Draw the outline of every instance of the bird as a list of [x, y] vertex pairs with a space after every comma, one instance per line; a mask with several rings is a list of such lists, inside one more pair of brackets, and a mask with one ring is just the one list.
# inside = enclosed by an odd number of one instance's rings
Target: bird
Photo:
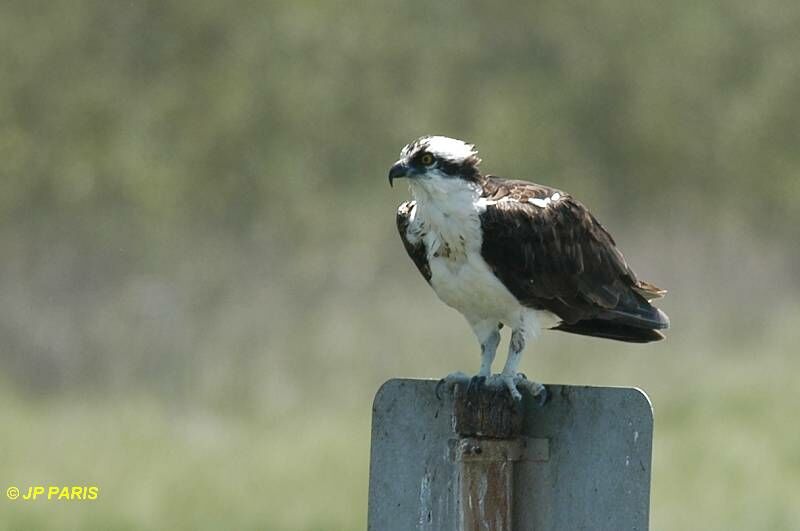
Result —
[[[523, 349], [546, 329], [627, 342], [646, 343], [665, 339], [662, 330], [669, 328], [669, 317], [650, 302], [663, 296], [667, 291], [636, 277], [608, 231], [583, 204], [562, 190], [522, 180], [505, 179], [481, 172], [478, 152], [474, 145], [451, 137], [429, 135], [418, 138], [405, 146], [387, 174], [390, 186], [398, 179], [407, 179], [412, 199], [399, 205], [395, 222], [407, 254], [441, 301], [463, 314], [480, 344], [481, 360], [478, 373], [471, 377], [462, 372], [453, 372], [438, 382], [452, 387], [459, 383], [489, 385], [506, 388], [514, 400], [522, 400], [520, 389], [529, 391], [540, 405], [548, 399], [545, 385], [529, 379], [518, 371]], [[491, 372], [504, 325], [512, 330], [504, 369], [495, 375]]]

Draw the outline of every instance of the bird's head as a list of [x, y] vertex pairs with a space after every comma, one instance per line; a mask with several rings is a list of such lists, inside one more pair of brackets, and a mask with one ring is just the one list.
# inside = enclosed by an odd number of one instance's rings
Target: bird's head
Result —
[[445, 189], [455, 186], [461, 186], [477, 183], [481, 175], [478, 166], [480, 160], [473, 144], [469, 144], [463, 141], [442, 136], [424, 136], [410, 143], [402, 149], [400, 158], [391, 168], [388, 175], [390, 186], [395, 178], [409, 178], [412, 188], [418, 186], [428, 189], [434, 188]]

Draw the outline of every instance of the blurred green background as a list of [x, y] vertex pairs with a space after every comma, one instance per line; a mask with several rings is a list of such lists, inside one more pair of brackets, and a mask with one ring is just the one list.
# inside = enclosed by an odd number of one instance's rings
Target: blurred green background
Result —
[[609, 227], [639, 276], [671, 290], [661, 305], [674, 325], [666, 342], [642, 347], [551, 333], [525, 352], [522, 370], [543, 382], [641, 386], [651, 395], [656, 413], [651, 528], [721, 530], [800, 528], [800, 432], [797, 427], [800, 320], [800, 104], [800, 4], [791, 0], [532, 2], [503, 6], [488, 2], [263, 2], [58, 0], [3, 2], [0, 7], [0, 485], [99, 485], [99, 500], [79, 503], [0, 501], [0, 529], [204, 529], [345, 530], [365, 528], [371, 399], [388, 377], [438, 377], [454, 370], [475, 371], [479, 361], [476, 343], [461, 316], [438, 301], [406, 256], [394, 227], [395, 206], [409, 194], [387, 186], [386, 172], [405, 143], [422, 134], [447, 134], [477, 143], [487, 172], [545, 183], [573, 192]]

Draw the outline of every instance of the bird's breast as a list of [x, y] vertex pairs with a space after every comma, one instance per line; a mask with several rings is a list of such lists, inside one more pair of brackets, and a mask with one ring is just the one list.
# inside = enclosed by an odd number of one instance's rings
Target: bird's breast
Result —
[[503, 322], [514, 320], [520, 309], [519, 302], [494, 274], [478, 252], [468, 252], [458, 257], [448, 256], [434, 256], [429, 259], [431, 274], [431, 286], [442, 301], [462, 313], [469, 319], [496, 319]]
[[[495, 275], [481, 255], [483, 239], [479, 211], [472, 200], [459, 203], [454, 199], [452, 204], [446, 207], [418, 202], [413, 227], [409, 227], [408, 236], [416, 236], [424, 242], [431, 275], [430, 284], [442, 301], [462, 313], [469, 319], [496, 319], [511, 325], [521, 308], [519, 302]], [[458, 208], [451, 205], [459, 204]]]

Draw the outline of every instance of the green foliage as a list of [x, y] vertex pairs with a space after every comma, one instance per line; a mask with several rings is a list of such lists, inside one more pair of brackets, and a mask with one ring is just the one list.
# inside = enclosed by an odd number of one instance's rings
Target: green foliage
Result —
[[307, 212], [290, 203], [299, 196], [321, 207], [331, 192], [374, 186], [402, 142], [424, 132], [444, 132], [478, 141], [495, 171], [541, 176], [601, 195], [599, 199], [616, 205], [632, 195], [642, 200], [638, 209], [667, 208], [674, 196], [717, 196], [703, 216], [712, 218], [723, 209], [737, 208], [756, 221], [767, 204], [774, 216], [798, 216], [799, 159], [795, 148], [800, 80], [794, 59], [800, 52], [795, 30], [800, 10], [795, 2], [776, 0], [756, 7], [748, 2], [674, 2], [657, 4], [611, 1], [586, 4], [550, 2], [499, 9], [476, 1], [461, 5], [413, 1], [390, 6], [311, 2], [241, 2], [233, 6], [216, 2], [53, 2], [45, 10], [25, 1], [2, 7], [2, 98], [5, 103], [0, 134], [3, 181], [1, 219], [18, 219], [37, 209], [51, 216], [85, 214], [84, 224], [110, 216], [143, 225], [140, 230], [161, 231], [178, 224], [226, 225], [240, 233], [273, 216], [303, 217]]

